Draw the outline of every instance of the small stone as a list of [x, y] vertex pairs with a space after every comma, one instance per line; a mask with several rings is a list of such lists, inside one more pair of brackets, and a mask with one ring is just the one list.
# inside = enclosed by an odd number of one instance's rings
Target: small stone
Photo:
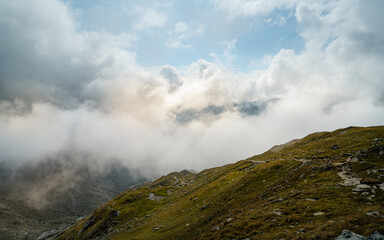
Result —
[[371, 200], [376, 197], [373, 193], [372, 195], [367, 198], [369, 200]]
[[377, 211], [370, 211], [372, 212], [367, 212], [366, 215], [369, 216], [380, 216], [381, 214]]
[[317, 212], [313, 214], [315, 216], [319, 216], [325, 214], [324, 212]]
[[300, 229], [296, 232], [299, 233], [305, 233], [306, 231], [306, 229]]
[[235, 219], [233, 218], [229, 218], [225, 221], [228, 222], [229, 222]]
[[155, 225], [152, 227], [152, 231], [157, 231], [165, 227], [162, 225]]
[[379, 152], [380, 154], [380, 151], [384, 151], [384, 145], [373, 145], [369, 150], [373, 152]]
[[282, 198], [280, 198], [275, 201], [280, 202], [284, 201], [284, 199]]
[[212, 229], [212, 231], [216, 231], [220, 230], [220, 226], [218, 224], [217, 226], [213, 226]]
[[155, 201], [161, 201], [159, 200], [163, 199], [163, 197], [157, 196], [156, 197], [154, 193], [149, 193], [149, 195], [147, 199]]
[[371, 187], [369, 185], [365, 184], [360, 184], [356, 185], [356, 188], [361, 189], [370, 189]]
[[337, 240], [348, 240], [346, 239], [355, 240], [363, 240], [366, 238], [362, 236], [352, 232], [348, 230], [343, 230], [341, 234], [341, 235], [334, 239]]
[[354, 192], [358, 192], [365, 191], [363, 189], [357, 188], [353, 188], [352, 191]]
[[340, 146], [336, 144], [330, 147], [332, 150], [336, 150], [336, 149], [340, 148]]
[[316, 199], [308, 198], [307, 197], [306, 201], [318, 201]]
[[209, 203], [205, 205], [199, 210], [201, 211], [205, 210], [211, 203]]
[[279, 209], [275, 209], [271, 212], [273, 213], [280, 216], [283, 214], [281, 213], [283, 212], [279, 211]]
[[384, 155], [384, 151], [380, 151], [379, 154], [381, 156], [383, 156]]
[[322, 171], [329, 171], [333, 169], [335, 167], [331, 164], [333, 163], [328, 162], [328, 163], [321, 165], [320, 168]]

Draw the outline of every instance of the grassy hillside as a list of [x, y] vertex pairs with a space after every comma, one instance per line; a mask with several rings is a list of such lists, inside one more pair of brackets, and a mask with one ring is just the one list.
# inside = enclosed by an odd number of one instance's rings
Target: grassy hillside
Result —
[[384, 231], [384, 126], [365, 128], [352, 127], [331, 132], [314, 133], [300, 140], [295, 140], [284, 145], [276, 146], [267, 152], [233, 164], [205, 170], [196, 174], [185, 171], [178, 173], [172, 173], [137, 189], [124, 192], [108, 202], [86, 218], [79, 221], [63, 232], [57, 239], [247, 239], [331, 239], [340, 234], [343, 228], [364, 235], [370, 234], [375, 230]]

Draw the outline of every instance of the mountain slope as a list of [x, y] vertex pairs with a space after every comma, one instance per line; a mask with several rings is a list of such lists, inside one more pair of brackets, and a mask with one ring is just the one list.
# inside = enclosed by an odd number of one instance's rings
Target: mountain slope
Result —
[[339, 235], [343, 228], [367, 236], [374, 231], [384, 232], [384, 126], [366, 128], [352, 127], [331, 132], [314, 133], [302, 139], [292, 141], [284, 145], [276, 146], [265, 153], [229, 165], [205, 170], [196, 174], [185, 171], [164, 176], [152, 183], [122, 193], [89, 215], [61, 233], [56, 239], [247, 239], [331, 239]]
[[67, 226], [80, 217], [87, 215], [97, 207], [106, 202], [111, 198], [132, 185], [145, 180], [144, 178], [135, 178], [133, 173], [129, 171], [129, 169], [118, 162], [110, 162], [104, 165], [103, 171], [94, 170], [89, 163], [81, 163], [81, 161], [74, 161], [73, 156], [59, 157], [43, 160], [36, 163], [26, 164], [16, 167], [0, 161], [0, 239], [35, 239], [46, 231]]

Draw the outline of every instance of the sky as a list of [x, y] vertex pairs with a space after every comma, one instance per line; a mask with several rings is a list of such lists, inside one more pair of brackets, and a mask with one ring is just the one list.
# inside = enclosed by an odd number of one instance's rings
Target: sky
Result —
[[145, 176], [152, 176], [183, 169], [200, 170], [233, 162], [261, 153], [276, 145], [319, 131], [329, 131], [344, 127], [382, 125], [384, 121], [384, 17], [384, 0], [338, 0], [321, 1], [309, 0], [193, 0], [189, 1], [69, 0], [34, 0], [12, 1], [0, 0], [0, 161], [16, 165], [38, 162], [68, 152], [77, 161], [87, 161], [96, 166], [112, 160], [122, 161], [125, 165]]

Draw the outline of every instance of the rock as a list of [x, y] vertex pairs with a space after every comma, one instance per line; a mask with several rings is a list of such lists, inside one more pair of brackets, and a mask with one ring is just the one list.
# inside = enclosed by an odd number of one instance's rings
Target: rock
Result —
[[359, 162], [359, 158], [355, 157], [347, 157], [349, 158], [345, 161], [350, 162]]
[[358, 188], [354, 188], [352, 189], [353, 193], [364, 191], [363, 189]]
[[330, 147], [332, 150], [336, 150], [336, 149], [340, 148], [340, 146], [336, 144]]
[[384, 145], [373, 145], [369, 150], [372, 152], [377, 152], [384, 151]]
[[367, 198], [369, 200], [371, 200], [376, 197], [373, 193], [372, 195]]
[[216, 225], [218, 226], [213, 226], [212, 229], [212, 231], [216, 231], [220, 230], [220, 225]]
[[348, 230], [343, 230], [340, 236], [334, 239], [337, 240], [384, 240], [384, 235], [383, 235], [376, 231], [372, 234], [366, 238], [366, 237], [360, 235], [352, 232]]
[[317, 199], [307, 198], [306, 201], [317, 201]]
[[366, 190], [371, 188], [369, 185], [365, 184], [360, 184], [356, 185], [356, 188], [361, 189], [362, 189]]
[[42, 240], [53, 237], [59, 233], [63, 230], [65, 229], [65, 227], [61, 227], [59, 228], [55, 228], [55, 229], [43, 232], [37, 239], [38, 240]]
[[343, 167], [341, 166], [345, 163], [341, 162], [335, 162], [337, 163], [333, 163], [331, 164], [335, 167]]
[[341, 234], [341, 235], [334, 239], [337, 240], [365, 240], [365, 237], [362, 236], [352, 232], [348, 230], [343, 230]]
[[199, 210], [201, 211], [205, 210], [211, 203], [209, 203], [205, 205]]
[[305, 233], [306, 231], [306, 229], [300, 229], [296, 232], [299, 233]]
[[279, 212], [280, 209], [275, 209], [271, 212], [273, 213], [280, 216], [283, 214], [280, 210]]
[[353, 189], [352, 190], [352, 191], [357, 192], [369, 191], [371, 188], [369, 185], [365, 184], [357, 184], [355, 188]]
[[235, 219], [233, 218], [229, 218], [225, 221], [228, 222], [229, 222]]
[[163, 199], [163, 197], [157, 196], [156, 197], [154, 193], [149, 193], [149, 197], [147, 199], [155, 201], [161, 201], [159, 200]]
[[152, 227], [152, 231], [157, 231], [165, 227], [162, 225], [155, 225]]
[[326, 214], [323, 212], [317, 212], [312, 215], [317, 216], [318, 216]]
[[383, 156], [384, 155], [384, 151], [380, 151], [379, 154], [381, 156]]
[[373, 234], [367, 237], [367, 240], [384, 240], [384, 235], [380, 234], [379, 232], [375, 231]]
[[332, 164], [332, 163], [329, 162], [320, 166], [320, 169], [325, 172], [325, 171], [329, 171], [335, 168], [334, 167]]
[[370, 211], [372, 212], [367, 212], [366, 215], [369, 216], [380, 216], [381, 214], [377, 211]]
[[[360, 184], [360, 182], [361, 178], [358, 178], [356, 174], [349, 172], [345, 170], [342, 171], [337, 173], [338, 176], [344, 180], [344, 183], [341, 185], [348, 186], [354, 186]], [[357, 191], [359, 191], [358, 189]]]

